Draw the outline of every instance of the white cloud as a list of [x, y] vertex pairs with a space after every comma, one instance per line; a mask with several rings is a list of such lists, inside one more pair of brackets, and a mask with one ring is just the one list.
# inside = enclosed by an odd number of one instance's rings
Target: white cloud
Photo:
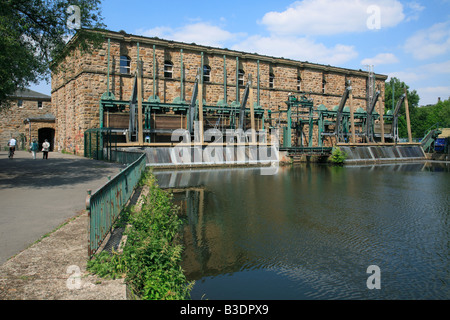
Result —
[[277, 57], [282, 57], [297, 60], [324, 64], [339, 65], [357, 57], [358, 54], [354, 47], [345, 45], [338, 44], [330, 48], [321, 43], [317, 43], [308, 38], [286, 37], [273, 37], [251, 36], [243, 41], [234, 45], [231, 49], [249, 52], [254, 52], [265, 55]]
[[422, 80], [427, 80], [435, 78], [446, 74], [450, 74], [450, 60], [440, 62], [421, 65], [417, 66], [413, 68], [409, 68], [402, 71], [392, 72], [388, 74], [389, 78], [396, 77], [401, 80], [408, 84], [416, 82]]
[[[374, 1], [370, 0], [305, 0], [301, 1], [297, 1], [283, 12], [270, 12], [264, 15], [261, 21], [272, 33], [280, 34], [301, 35], [330, 35], [351, 32], [361, 32], [368, 31], [368, 20], [372, 17], [373, 12], [367, 10], [374, 7]], [[398, 0], [381, 0], [376, 2], [375, 7], [379, 9], [379, 28], [386, 28], [395, 26], [405, 19], [403, 11], [403, 6]]]
[[225, 47], [228, 42], [237, 40], [246, 35], [243, 33], [232, 33], [212, 24], [204, 22], [199, 22], [197, 23], [189, 24], [179, 28], [174, 29], [169, 27], [158, 27], [147, 30], [139, 30], [138, 33], [144, 36], [157, 37], [165, 39], [189, 43], [195, 43], [201, 45], [216, 47]]
[[406, 52], [412, 54], [415, 59], [423, 60], [450, 53], [450, 21], [441, 23], [437, 23], [427, 29], [421, 30], [417, 32], [406, 40], [403, 47]]
[[450, 74], [450, 60], [446, 60], [448, 61], [433, 63], [424, 65], [420, 67], [420, 69], [423, 73], [438, 74]]
[[[450, 60], [441, 62], [421, 65], [414, 68], [410, 68], [403, 71], [395, 72], [390, 73], [388, 81], [393, 77], [396, 77], [407, 84], [414, 89], [416, 89], [420, 97], [420, 105], [435, 104], [439, 96], [442, 99], [446, 99], [450, 97], [450, 86], [437, 85], [440, 83], [448, 84], [448, 74], [450, 74]], [[434, 86], [430, 86], [430, 83], [437, 84]]]
[[376, 66], [384, 64], [391, 64], [399, 62], [398, 58], [393, 54], [391, 53], [381, 53], [372, 58], [367, 58], [362, 60], [361, 63], [363, 65], [372, 65]]
[[396, 72], [392, 72], [388, 74], [388, 80], [394, 77], [404, 82], [408, 85], [409, 85], [422, 79], [424, 78], [419, 74], [415, 72], [411, 71], [398, 71]]
[[406, 21], [414, 21], [419, 19], [419, 14], [426, 8], [417, 2], [413, 1], [414, 2], [409, 2], [405, 4], [406, 8], [408, 9]]
[[437, 86], [435, 87], [425, 87], [417, 89], [420, 99], [420, 105], [424, 105], [433, 104], [437, 103], [439, 97], [441, 100], [445, 100], [450, 98], [450, 86]]

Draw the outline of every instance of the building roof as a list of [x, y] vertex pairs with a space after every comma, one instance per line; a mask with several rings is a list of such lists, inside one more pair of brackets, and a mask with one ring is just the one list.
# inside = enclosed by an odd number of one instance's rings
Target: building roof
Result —
[[24, 89], [22, 90], [18, 90], [10, 97], [14, 98], [18, 98], [26, 100], [46, 100], [50, 101], [51, 100], [51, 96], [47, 95], [28, 89]]
[[55, 122], [55, 117], [53, 114], [49, 113], [48, 113], [44, 115], [39, 117], [30, 117], [25, 119], [24, 121], [25, 125], [26, 123], [35, 122]]

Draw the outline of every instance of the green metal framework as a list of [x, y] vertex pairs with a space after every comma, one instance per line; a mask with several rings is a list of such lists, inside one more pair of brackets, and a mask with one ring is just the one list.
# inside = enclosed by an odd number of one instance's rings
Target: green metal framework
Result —
[[[179, 97], [175, 98], [172, 103], [165, 103], [161, 102], [158, 96], [152, 95], [147, 101], [142, 102], [143, 114], [143, 134], [149, 136], [154, 133], [170, 133], [174, 130], [162, 129], [156, 129], [151, 127], [151, 118], [153, 114], [174, 114], [186, 116], [189, 124], [199, 120], [199, 101], [197, 100], [193, 103], [187, 103]], [[250, 108], [245, 106], [245, 103], [233, 102], [229, 105], [220, 100], [216, 105], [208, 105], [203, 99], [203, 112], [204, 116], [209, 115], [213, 115], [217, 117], [216, 123], [206, 123], [205, 125], [225, 132], [226, 129], [237, 129], [237, 119], [248, 119], [251, 112]], [[100, 114], [101, 120], [105, 111], [118, 112], [125, 109], [126, 106], [130, 105], [130, 101], [119, 100], [115, 100], [113, 95], [107, 96], [105, 93], [100, 101]], [[264, 126], [265, 110], [255, 102], [254, 104], [254, 117], [262, 120], [262, 128], [264, 131]], [[229, 124], [225, 128], [223, 125], [225, 118]], [[111, 128], [100, 128], [107, 130], [124, 131]], [[145, 142], [154, 142], [150, 138]], [[241, 117], [242, 112], [244, 112], [244, 117]], [[191, 129], [189, 126], [183, 129]], [[103, 120], [100, 125], [103, 126]], [[134, 111], [135, 115], [138, 112]], [[245, 126], [242, 128], [245, 130]]]
[[113, 154], [114, 150], [117, 150], [117, 142], [118, 144], [117, 135], [113, 135], [113, 130], [109, 128], [96, 128], [85, 131], [84, 136], [84, 157], [93, 159], [98, 160], [102, 160], [113, 161]]
[[[322, 104], [314, 108], [313, 100], [304, 95], [298, 97], [291, 94], [286, 102], [287, 110], [269, 111], [269, 121], [272, 127], [281, 127], [283, 131], [283, 143], [280, 150], [286, 150], [290, 148], [298, 151], [303, 150], [304, 153], [331, 150], [331, 148], [324, 148], [325, 137], [332, 136], [347, 142], [350, 136], [350, 108], [345, 105], [346, 98], [342, 101], [341, 105], [334, 106], [331, 111]], [[363, 108], [358, 108], [354, 114], [355, 135], [366, 137], [371, 134], [371, 141], [377, 136], [374, 132], [374, 120], [380, 119], [380, 115], [371, 107], [372, 112], [370, 116]], [[295, 137], [303, 137], [304, 132], [308, 128], [307, 145], [303, 145], [303, 139], [298, 143], [292, 146], [292, 134], [295, 130]], [[391, 113], [384, 115], [384, 122], [388, 124], [394, 123], [395, 116]], [[395, 131], [385, 133], [385, 137], [394, 139]], [[314, 147], [313, 142], [314, 133], [316, 134], [318, 143]], [[283, 114], [283, 123], [286, 126], [281, 126], [282, 116]], [[313, 129], [317, 126], [317, 130]], [[374, 106], [375, 102], [371, 104]]]

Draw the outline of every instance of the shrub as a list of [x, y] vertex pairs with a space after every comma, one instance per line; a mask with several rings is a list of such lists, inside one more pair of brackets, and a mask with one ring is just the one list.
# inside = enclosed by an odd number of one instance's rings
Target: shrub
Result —
[[341, 165], [344, 163], [347, 157], [347, 154], [340, 149], [339, 147], [334, 147], [332, 153], [331, 160], [334, 164]]
[[124, 277], [133, 293], [144, 300], [182, 300], [190, 298], [190, 293], [193, 283], [188, 283], [180, 265], [183, 248], [179, 243], [179, 234], [182, 223], [178, 215], [179, 209], [173, 204], [171, 195], [159, 188], [153, 175], [146, 173], [143, 180], [150, 190], [144, 200], [141, 210], [125, 214], [129, 226], [126, 231], [127, 242], [122, 254], [113, 253], [111, 254], [103, 253], [88, 264], [89, 271], [97, 273], [99, 276]]

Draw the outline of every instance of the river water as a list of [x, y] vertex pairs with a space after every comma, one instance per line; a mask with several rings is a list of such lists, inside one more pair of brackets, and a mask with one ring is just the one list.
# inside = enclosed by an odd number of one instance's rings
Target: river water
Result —
[[217, 169], [155, 172], [159, 185], [164, 188], [175, 188], [175, 200], [181, 207], [184, 219], [184, 253], [182, 266], [188, 279], [196, 281], [191, 294], [192, 299], [226, 300], [365, 299], [450, 299], [450, 163], [421, 163], [410, 164], [376, 165], [335, 167], [307, 164], [289, 167], [280, 167], [275, 175], [266, 175], [258, 168]]

